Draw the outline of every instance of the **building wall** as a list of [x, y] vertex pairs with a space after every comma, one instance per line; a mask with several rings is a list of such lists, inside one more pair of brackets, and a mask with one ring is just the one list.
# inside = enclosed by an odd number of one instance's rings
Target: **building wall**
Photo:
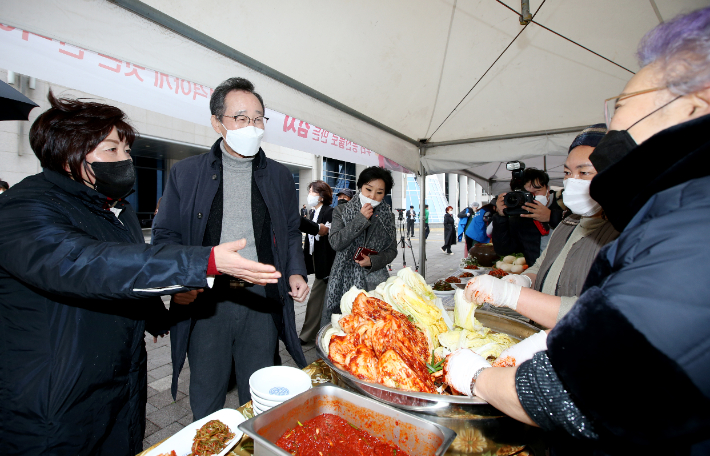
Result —
[[314, 182], [312, 169], [301, 169], [299, 172], [299, 211], [305, 203], [307, 206], [308, 186], [313, 180]]
[[447, 174], [446, 176], [448, 183], [448, 193], [447, 195], [448, 205], [452, 206], [455, 215], [459, 212], [458, 203], [459, 198], [458, 195], [458, 175], [454, 174]]
[[470, 202], [469, 203], [468, 186], [468, 177], [464, 175], [459, 175], [459, 210], [460, 211], [469, 206]]

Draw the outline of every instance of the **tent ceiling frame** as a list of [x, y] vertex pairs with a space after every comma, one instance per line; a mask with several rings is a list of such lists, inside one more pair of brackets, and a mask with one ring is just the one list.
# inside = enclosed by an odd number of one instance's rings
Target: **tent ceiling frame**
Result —
[[420, 147], [427, 149], [443, 146], [458, 145], [483, 142], [531, 137], [580, 132], [589, 126], [584, 124], [584, 126], [568, 127], [556, 129], [534, 131], [492, 136], [473, 138], [455, 140], [438, 142], [422, 143]]
[[420, 142], [375, 120], [316, 90], [270, 67], [199, 31], [142, 2], [138, 0], [107, 0], [116, 5], [157, 24], [210, 50], [226, 57], [327, 105], [416, 146], [420, 146]]

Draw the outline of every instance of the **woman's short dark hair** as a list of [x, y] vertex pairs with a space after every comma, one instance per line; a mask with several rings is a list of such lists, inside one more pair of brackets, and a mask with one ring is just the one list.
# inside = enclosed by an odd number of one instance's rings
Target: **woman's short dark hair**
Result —
[[312, 182], [308, 186], [308, 190], [316, 192], [323, 198], [323, 205], [329, 205], [332, 203], [333, 199], [332, 189], [328, 184], [321, 180], [317, 180]]
[[249, 92], [256, 96], [262, 107], [262, 111], [266, 114], [263, 100], [261, 96], [255, 92], [253, 83], [246, 79], [238, 77], [230, 78], [221, 83], [213, 92], [210, 99], [210, 106], [211, 114], [217, 117], [220, 121], [225, 114], [225, 107], [224, 102], [227, 95], [234, 90]]
[[523, 185], [529, 182], [531, 182], [534, 186], [538, 185], [542, 187], [548, 186], [549, 182], [549, 175], [545, 171], [535, 168], [527, 168], [524, 170], [523, 181]]
[[363, 185], [378, 179], [382, 180], [385, 185], [385, 194], [389, 194], [394, 185], [394, 180], [390, 171], [376, 166], [365, 168], [360, 174], [356, 184], [358, 189], [361, 189]]
[[[43, 167], [72, 178], [81, 183], [83, 179], [81, 171], [87, 154], [91, 152], [116, 128], [120, 140], [132, 145], [137, 134], [133, 127], [127, 123], [127, 118], [124, 112], [116, 107], [96, 102], [86, 102], [76, 99], [64, 98], [56, 99], [50, 90], [47, 98], [52, 107], [40, 115], [34, 122], [29, 133], [30, 145]], [[69, 171], [65, 169], [68, 165]]]

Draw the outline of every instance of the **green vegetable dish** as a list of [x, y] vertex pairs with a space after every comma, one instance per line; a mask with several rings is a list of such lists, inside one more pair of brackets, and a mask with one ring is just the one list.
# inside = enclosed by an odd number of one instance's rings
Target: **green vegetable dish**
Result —
[[435, 283], [432, 287], [434, 291], [452, 291], [454, 290], [453, 286], [449, 283], [443, 280], [439, 280], [439, 281]]

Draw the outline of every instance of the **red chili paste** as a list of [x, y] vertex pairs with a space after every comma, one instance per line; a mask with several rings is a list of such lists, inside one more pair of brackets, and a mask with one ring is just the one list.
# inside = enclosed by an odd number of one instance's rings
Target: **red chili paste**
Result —
[[330, 414], [322, 414], [284, 433], [277, 442], [278, 446], [296, 456], [333, 456], [376, 455], [409, 456], [404, 451], [394, 444], [375, 438], [365, 431], [357, 428], [338, 416]]

